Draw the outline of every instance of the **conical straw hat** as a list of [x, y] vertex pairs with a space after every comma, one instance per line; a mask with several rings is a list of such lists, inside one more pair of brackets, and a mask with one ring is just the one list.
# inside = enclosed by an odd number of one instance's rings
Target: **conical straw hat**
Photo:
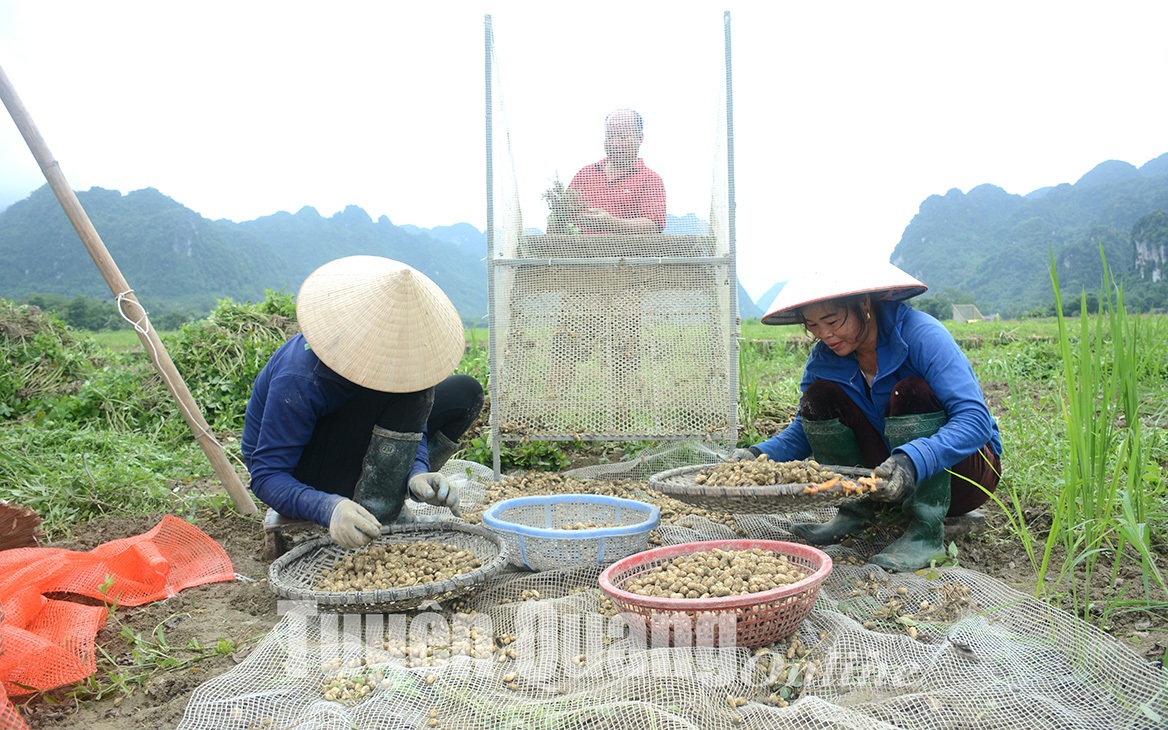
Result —
[[802, 271], [791, 277], [777, 295], [769, 310], [762, 319], [762, 323], [770, 325], [803, 324], [799, 309], [812, 303], [867, 294], [875, 301], [881, 300], [900, 301], [919, 295], [927, 290], [927, 286], [892, 264], [885, 262], [875, 262], [857, 266], [834, 265], [830, 268]]
[[301, 286], [297, 299], [297, 314], [302, 333], [316, 355], [341, 376], [364, 387], [385, 392], [412, 392], [427, 389], [449, 376], [461, 360], [465, 345], [463, 325], [451, 301], [432, 280], [406, 264], [376, 256], [350, 256], [326, 263], [311, 274]]

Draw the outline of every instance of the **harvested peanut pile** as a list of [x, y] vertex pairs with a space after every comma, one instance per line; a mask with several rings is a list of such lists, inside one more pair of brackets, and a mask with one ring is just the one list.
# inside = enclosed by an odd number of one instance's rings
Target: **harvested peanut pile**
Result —
[[390, 589], [434, 582], [472, 571], [482, 566], [481, 560], [471, 551], [451, 545], [424, 541], [409, 543], [391, 543], [384, 545], [372, 545], [345, 556], [336, 562], [332, 570], [326, 571], [314, 588], [318, 590], [341, 592]]
[[374, 690], [382, 686], [388, 688], [392, 686], [390, 680], [384, 679], [380, 672], [373, 672], [349, 678], [338, 676], [329, 677], [322, 682], [321, 689], [325, 700], [339, 702], [348, 705], [355, 705], [365, 698]]
[[[596, 494], [637, 500], [656, 505], [660, 510], [660, 524], [664, 526], [684, 521], [691, 516], [701, 517], [729, 527], [737, 534], [744, 534], [730, 514], [693, 506], [650, 488], [642, 481], [590, 479], [580, 480], [550, 472], [525, 472], [503, 477], [500, 481], [482, 483], [487, 492], [481, 509], [463, 511], [463, 518], [472, 523], [481, 523], [481, 515], [491, 504], [511, 498], [538, 495], [569, 494]], [[650, 542], [656, 544], [652, 536]]]
[[698, 485], [727, 486], [765, 486], [779, 484], [817, 484], [840, 478], [839, 474], [823, 467], [813, 459], [784, 462], [774, 462], [764, 454], [753, 460], [724, 463], [699, 471], [694, 478], [694, 483]]
[[624, 526], [620, 523], [615, 523], [593, 522], [566, 523], [562, 524], [558, 529], [567, 530], [602, 529], [606, 528], [619, 527]]
[[930, 586], [925, 593], [928, 597], [914, 596], [906, 586], [900, 586], [892, 590], [887, 583], [878, 582], [874, 573], [869, 573], [867, 581], [860, 580], [855, 583], [855, 589], [840, 603], [862, 608], [861, 613], [870, 613], [871, 619], [862, 621], [863, 627], [870, 630], [903, 632], [916, 641], [919, 635], [918, 626], [933, 624], [950, 624], [977, 610], [971, 599], [971, 588], [959, 583], [946, 583], [939, 586]]
[[756, 593], [795, 583], [807, 577], [808, 571], [790, 562], [787, 556], [756, 548], [727, 551], [716, 549], [679, 557], [625, 582], [623, 589], [640, 595], [680, 599], [720, 597]]

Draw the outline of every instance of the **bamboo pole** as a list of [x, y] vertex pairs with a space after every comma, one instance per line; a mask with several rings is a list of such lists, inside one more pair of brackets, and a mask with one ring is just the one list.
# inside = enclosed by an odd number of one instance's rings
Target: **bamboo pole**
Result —
[[149, 324], [146, 311], [137, 300], [60, 169], [27, 111], [21, 102], [4, 71], [0, 67], [0, 97], [20, 131], [58, 200], [115, 297], [121, 314], [132, 323], [144, 347], [179, 406], [180, 411], [233, 501], [237, 510], [246, 515], [257, 515], [257, 508], [232, 467], [155, 330]]

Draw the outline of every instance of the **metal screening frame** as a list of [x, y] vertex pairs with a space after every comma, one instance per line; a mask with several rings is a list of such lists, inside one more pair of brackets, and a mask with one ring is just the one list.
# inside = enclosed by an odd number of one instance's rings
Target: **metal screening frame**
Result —
[[[626, 441], [664, 442], [697, 440], [734, 445], [737, 439], [738, 336], [731, 46], [730, 13], [724, 13], [724, 140], [717, 140], [709, 235], [525, 235], [521, 217], [496, 221], [496, 173], [514, 183], [514, 168], [495, 165], [496, 97], [492, 16], [484, 16], [485, 115], [490, 398], [489, 426], [495, 476], [501, 474], [501, 444], [525, 440]], [[578, 367], [581, 348], [565, 349], [563, 332], [581, 326], [588, 328], [590, 353], [601, 347], [599, 389], [612, 388], [619, 408], [606, 407], [600, 424], [588, 402], [559, 400], [554, 393], [545, 398], [546, 417], [514, 404], [539, 381], [537, 361], [544, 361], [543, 379], [554, 389], [561, 379], [551, 376], [560, 361]], [[679, 405], [658, 382], [666, 378], [654, 351], [647, 359], [638, 354], [661, 333], [666, 336], [690, 324], [705, 328], [707, 345], [699, 346], [711, 367], [707, 380], [698, 384], [699, 394], [712, 408], [694, 410], [694, 401]], [[610, 281], [610, 289], [586, 284], [615, 277], [630, 283], [626, 312], [637, 311], [625, 321], [591, 315], [605, 296], [622, 289]], [[648, 388], [627, 386], [631, 371], [657, 370]], [[632, 366], [613, 363], [637, 350]], [[692, 383], [674, 383], [690, 394]], [[608, 311], [619, 309], [621, 303], [608, 301]]]

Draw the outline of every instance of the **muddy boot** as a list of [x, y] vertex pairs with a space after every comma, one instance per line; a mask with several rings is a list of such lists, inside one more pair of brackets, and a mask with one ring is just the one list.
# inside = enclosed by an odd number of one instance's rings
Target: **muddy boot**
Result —
[[912, 495], [902, 503], [902, 512], [910, 519], [903, 535], [871, 559], [872, 563], [892, 572], [911, 572], [928, 566], [931, 556], [944, 550], [944, 520], [949, 508], [951, 492], [950, 483], [951, 476], [946, 470], [917, 483]]
[[[951, 496], [951, 474], [944, 470], [917, 483], [913, 491], [902, 503], [902, 511], [909, 521], [904, 534], [871, 559], [872, 563], [892, 572], [911, 572], [927, 566], [931, 557], [944, 549], [944, 520], [949, 508]], [[934, 413], [892, 417], [886, 419], [885, 435], [893, 449], [914, 439], [931, 436], [948, 420], [943, 412]]]
[[897, 416], [889, 416], [885, 418], [884, 435], [892, 450], [918, 438], [924, 438], [934, 435], [947, 421], [947, 417], [943, 410], [931, 413]]
[[422, 435], [418, 433], [401, 433], [375, 426], [362, 465], [362, 471], [354, 489], [353, 500], [367, 508], [384, 526], [396, 521], [402, 513], [407, 493], [407, 483]]
[[460, 447], [440, 430], [436, 430], [427, 436], [427, 445], [431, 472], [438, 472], [454, 453], [458, 451]]
[[[853, 431], [837, 419], [819, 421], [803, 421], [803, 428], [815, 458], [820, 464], [840, 466], [863, 466], [860, 451]], [[826, 523], [815, 522], [793, 523], [788, 530], [813, 545], [824, 545], [839, 542], [842, 538], [867, 526], [875, 518], [875, 506], [868, 498], [841, 505], [836, 516]]]
[[842, 504], [839, 508], [836, 516], [827, 522], [810, 522], [792, 523], [787, 530], [813, 545], [825, 545], [837, 543], [845, 537], [860, 531], [872, 523], [876, 515], [874, 504], [868, 498]]

